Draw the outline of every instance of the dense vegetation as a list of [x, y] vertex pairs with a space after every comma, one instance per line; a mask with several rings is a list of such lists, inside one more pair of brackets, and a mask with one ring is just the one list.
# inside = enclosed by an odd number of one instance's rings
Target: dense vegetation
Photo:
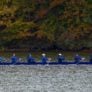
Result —
[[45, 50], [51, 49], [55, 49], [72, 50], [91, 49], [92, 49], [92, 0], [0, 0], [0, 49], [6, 49], [4, 48], [11, 49], [16, 48], [20, 49], [20, 48], [24, 49], [28, 48], [29, 49], [47, 49]]

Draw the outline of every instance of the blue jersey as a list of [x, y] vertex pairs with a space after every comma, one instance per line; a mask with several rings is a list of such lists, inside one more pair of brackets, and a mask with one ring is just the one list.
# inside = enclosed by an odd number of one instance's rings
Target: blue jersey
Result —
[[75, 56], [74, 60], [76, 61], [74, 62], [80, 62], [81, 58], [81, 56], [77, 55], [79, 56]]
[[58, 56], [57, 58], [58, 62], [61, 62], [65, 60], [65, 57], [63, 56]]
[[43, 64], [47, 63], [48, 59], [48, 58], [44, 56], [43, 55], [41, 59]]
[[12, 63], [16, 63], [18, 59], [16, 56], [12, 56], [11, 59]]
[[30, 63], [34, 63], [35, 61], [35, 60], [32, 56], [28, 56], [27, 58], [27, 62]]

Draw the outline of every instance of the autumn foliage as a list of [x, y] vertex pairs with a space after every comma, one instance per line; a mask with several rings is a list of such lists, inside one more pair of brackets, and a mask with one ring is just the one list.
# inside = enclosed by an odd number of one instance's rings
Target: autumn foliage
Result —
[[58, 49], [69, 50], [77, 50], [88, 49], [92, 49], [92, 1], [90, 0], [1, 0], [0, 3], [0, 49], [6, 49], [16, 48], [20, 49], [21, 48], [25, 49], [26, 48], [40, 50]]

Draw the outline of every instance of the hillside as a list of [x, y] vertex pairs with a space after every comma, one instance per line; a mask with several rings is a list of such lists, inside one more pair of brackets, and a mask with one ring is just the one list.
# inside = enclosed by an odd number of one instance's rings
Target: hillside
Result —
[[28, 48], [29, 49], [41, 50], [46, 49], [44, 50], [53, 49], [73, 50], [90, 49], [92, 49], [92, 0], [1, 0], [0, 3], [0, 49], [6, 49], [4, 48], [11, 49], [17, 48], [20, 49], [20, 48], [24, 49]]

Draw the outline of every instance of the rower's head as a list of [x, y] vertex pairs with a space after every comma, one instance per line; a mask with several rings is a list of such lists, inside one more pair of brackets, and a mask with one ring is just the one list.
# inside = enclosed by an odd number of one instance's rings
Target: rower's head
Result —
[[41, 55], [44, 57], [47, 55], [44, 53]]
[[60, 53], [57, 55], [62, 56], [62, 54]]
[[76, 54], [76, 56], [79, 56], [79, 54]]
[[33, 55], [29, 54], [29, 58], [30, 57]]
[[13, 52], [13, 56], [16, 56], [15, 52], [14, 54]]

